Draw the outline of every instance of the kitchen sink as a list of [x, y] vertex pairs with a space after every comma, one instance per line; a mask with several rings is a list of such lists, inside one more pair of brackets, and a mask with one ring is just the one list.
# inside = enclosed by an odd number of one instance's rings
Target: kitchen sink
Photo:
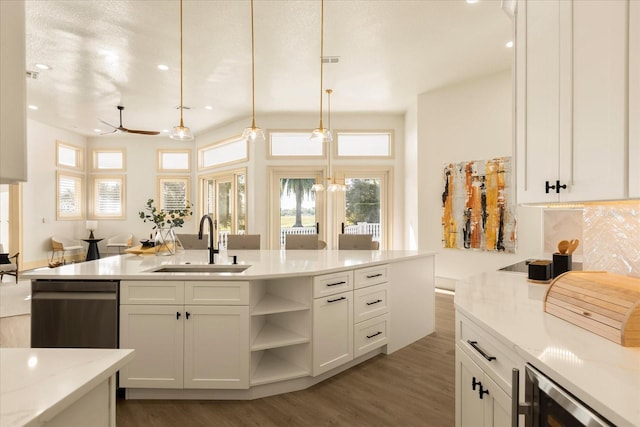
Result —
[[235, 264], [178, 264], [174, 265], [162, 265], [145, 271], [155, 273], [240, 273], [251, 267], [251, 265]]

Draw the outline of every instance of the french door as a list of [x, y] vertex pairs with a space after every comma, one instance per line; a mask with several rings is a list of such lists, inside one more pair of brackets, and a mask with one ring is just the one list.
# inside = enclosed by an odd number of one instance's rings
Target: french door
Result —
[[283, 249], [288, 234], [318, 234], [318, 239], [323, 240], [325, 235], [324, 205], [323, 197], [318, 197], [317, 193], [312, 190], [312, 186], [317, 182], [323, 182], [323, 171], [320, 167], [316, 170], [312, 168], [272, 168], [270, 172], [269, 215], [269, 249]]
[[[389, 225], [391, 221], [390, 186], [391, 176], [391, 170], [387, 168], [360, 169], [359, 168], [336, 168], [336, 174], [344, 177], [345, 191], [335, 192], [336, 197], [334, 207], [335, 212], [334, 219], [335, 235], [342, 234], [372, 234], [374, 241], [379, 242], [380, 249], [388, 248], [391, 237], [391, 231]], [[335, 241], [337, 246], [337, 237]]]
[[242, 169], [201, 178], [202, 197], [203, 215], [209, 215], [213, 219], [216, 226], [217, 236], [214, 236], [222, 247], [226, 247], [227, 236], [230, 234], [245, 234], [247, 230], [246, 202], [247, 198], [246, 189], [246, 170]]

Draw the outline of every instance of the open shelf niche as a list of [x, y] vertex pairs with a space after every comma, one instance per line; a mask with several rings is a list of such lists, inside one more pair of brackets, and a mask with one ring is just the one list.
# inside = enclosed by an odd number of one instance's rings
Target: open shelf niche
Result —
[[257, 385], [310, 375], [311, 359], [311, 321], [312, 281], [310, 277], [291, 278], [253, 282], [250, 302], [251, 322], [251, 385]]

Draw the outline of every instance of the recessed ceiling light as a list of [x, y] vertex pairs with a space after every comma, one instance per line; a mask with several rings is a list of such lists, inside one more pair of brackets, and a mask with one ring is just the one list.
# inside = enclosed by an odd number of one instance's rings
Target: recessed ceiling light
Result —
[[165, 133], [169, 133], [169, 129], [163, 129], [162, 132]]
[[473, 4], [478, 2], [480, 0], [467, 0], [465, 1], [469, 4]]
[[170, 68], [167, 65], [163, 64], [159, 64], [157, 67], [158, 69], [164, 71], [166, 71]]
[[96, 133], [100, 133], [101, 131], [101, 129], [98, 129], [96, 128], [92, 130]]
[[51, 67], [45, 64], [40, 63], [36, 63], [35, 66], [37, 68], [43, 70], [50, 70], [51, 68]]
[[212, 110], [213, 108], [212, 106], [208, 105], [204, 107], [206, 110]]
[[32, 110], [38, 110], [38, 107], [34, 105], [29, 105], [28, 108]]
[[513, 41], [508, 41], [510, 42], [507, 42], [505, 46], [508, 48], [512, 48], [514, 44]]

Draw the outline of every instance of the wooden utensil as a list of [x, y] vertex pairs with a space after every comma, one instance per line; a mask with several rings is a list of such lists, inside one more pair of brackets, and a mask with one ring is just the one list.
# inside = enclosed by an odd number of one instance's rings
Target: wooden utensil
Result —
[[566, 240], [561, 240], [558, 244], [558, 252], [561, 254], [566, 254], [570, 246], [570, 242]]
[[580, 242], [578, 239], [574, 239], [569, 242], [569, 246], [567, 250], [567, 254], [572, 254], [577, 248]]

